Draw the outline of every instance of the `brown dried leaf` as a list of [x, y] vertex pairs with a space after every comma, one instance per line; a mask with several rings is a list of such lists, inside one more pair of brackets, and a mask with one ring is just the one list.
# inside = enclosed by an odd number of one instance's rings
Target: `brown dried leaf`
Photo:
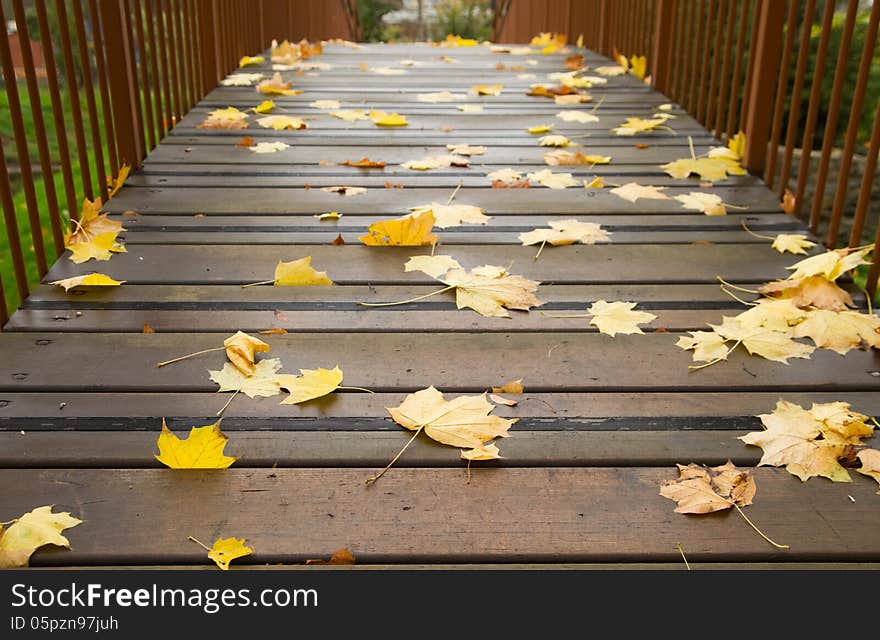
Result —
[[386, 163], [381, 161], [373, 161], [366, 157], [359, 160], [355, 161], [346, 160], [340, 164], [351, 167], [366, 168], [384, 168], [386, 165]]
[[332, 241], [331, 244], [335, 246], [341, 246], [346, 244], [343, 237], [341, 233], [337, 236], [337, 238]]
[[316, 559], [305, 560], [307, 565], [353, 565], [357, 563], [355, 557], [348, 548], [342, 548], [332, 553], [330, 560]]
[[500, 180], [493, 180], [491, 187], [494, 188], [531, 188], [531, 185], [528, 179], [524, 179], [516, 181], [511, 182], [507, 182]]
[[250, 136], [243, 136], [236, 144], [236, 146], [243, 147], [249, 147], [253, 146], [257, 143], [254, 138]]
[[156, 332], [155, 331], [149, 324], [145, 323], [143, 325], [142, 333], [145, 334], [153, 334]]

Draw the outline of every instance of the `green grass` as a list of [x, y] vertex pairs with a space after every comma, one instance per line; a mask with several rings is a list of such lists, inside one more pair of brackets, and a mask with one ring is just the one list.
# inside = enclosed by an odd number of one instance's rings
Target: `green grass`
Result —
[[[69, 225], [70, 213], [67, 208], [63, 176], [61, 171], [59, 150], [48, 87], [44, 82], [40, 87], [40, 102], [46, 133], [46, 139], [53, 166], [52, 180], [55, 186], [63, 229]], [[19, 232], [29, 281], [32, 285], [38, 281], [36, 261], [24, 190], [20, 178], [13, 174], [11, 187]], [[66, 92], [62, 89], [62, 108], [65, 119], [65, 131], [71, 160], [70, 165], [77, 197], [77, 203], [81, 203], [85, 193], [82, 182], [82, 176], [73, 129], [72, 104]], [[3, 222], [4, 231], [0, 235], [0, 275], [10, 312], [20, 304], [9, 247], [8, 230]], [[44, 176], [35, 176], [34, 189], [41, 222], [41, 234], [46, 250], [47, 263], [51, 265], [56, 260]], [[18, 156], [7, 92], [0, 90], [0, 138], [2, 138], [5, 157], [10, 168], [18, 164]], [[33, 116], [25, 82], [21, 80], [18, 88], [31, 165], [37, 171], [40, 166]], [[100, 178], [96, 173], [94, 149], [88, 146], [87, 155], [94, 188]], [[83, 118], [87, 143], [91, 140], [86, 101], [81, 94]], [[103, 122], [100, 101], [98, 101], [98, 112], [99, 122]], [[104, 156], [105, 167], [109, 170], [108, 158]]]

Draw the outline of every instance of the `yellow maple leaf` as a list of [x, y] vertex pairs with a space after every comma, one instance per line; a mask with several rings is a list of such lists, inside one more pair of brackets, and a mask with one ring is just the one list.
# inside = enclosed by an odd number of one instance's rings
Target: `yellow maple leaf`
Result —
[[98, 273], [78, 276], [50, 282], [49, 284], [61, 286], [67, 291], [75, 287], [82, 286], [118, 286], [126, 281], [118, 281], [104, 274]]
[[830, 442], [841, 444], [863, 445], [862, 439], [871, 437], [873, 433], [873, 426], [869, 421], [871, 417], [852, 410], [849, 403], [837, 401], [825, 403], [813, 403], [809, 411], [812, 418], [816, 420], [824, 439]]
[[253, 554], [254, 549], [245, 545], [246, 538], [227, 538], [216, 540], [209, 551], [208, 557], [215, 562], [220, 569], [225, 570], [229, 570], [229, 565], [232, 560]]
[[466, 94], [458, 94], [447, 91], [440, 91], [442, 92], [422, 93], [416, 95], [418, 101], [423, 102], [431, 103], [448, 102], [464, 100], [468, 97]]
[[610, 163], [612, 159], [610, 156], [590, 155], [586, 155], [581, 152], [571, 152], [560, 149], [548, 152], [543, 155], [545, 163], [551, 166], [574, 166], [604, 164]]
[[820, 437], [822, 435], [821, 424], [812, 413], [793, 403], [780, 399], [772, 413], [759, 415], [766, 430], [757, 432], [751, 432], [738, 438], [748, 444], [762, 448], [764, 453], [758, 465], [783, 466], [791, 473], [804, 481], [815, 476], [822, 476], [837, 482], [850, 482], [851, 478], [846, 469], [838, 463], [838, 459], [843, 456], [846, 444], [832, 442]]
[[95, 259], [101, 261], [105, 261], [111, 258], [113, 253], [126, 252], [125, 247], [117, 243], [116, 240], [118, 234], [117, 230], [112, 232], [100, 233], [89, 239], [70, 244], [68, 247], [71, 252], [70, 260], [78, 265], [91, 259]]
[[252, 86], [253, 83], [261, 80], [265, 75], [261, 73], [249, 73], [241, 72], [230, 74], [220, 82], [220, 86]]
[[281, 404], [298, 404], [327, 395], [337, 389], [343, 381], [343, 373], [337, 365], [334, 369], [319, 368], [314, 370], [300, 369], [301, 376], [287, 375], [281, 375], [279, 382], [282, 389], [288, 390], [289, 396], [283, 400]]
[[347, 121], [352, 122], [350, 121], [366, 120], [370, 118], [369, 114], [365, 111], [360, 109], [353, 109], [349, 110], [337, 110], [330, 113], [331, 116]]
[[260, 114], [266, 114], [271, 112], [275, 108], [276, 104], [271, 100], [265, 100], [253, 108], [254, 112]]
[[234, 107], [226, 107], [228, 108], [214, 110], [208, 113], [208, 117], [196, 128], [238, 129], [248, 128], [247, 114]]
[[585, 244], [593, 244], [598, 241], [607, 241], [611, 234], [596, 223], [584, 222], [573, 219], [549, 221], [549, 229], [537, 229], [519, 234], [519, 239], [524, 246], [547, 243], [556, 246], [568, 245], [578, 242]]
[[434, 216], [429, 210], [416, 215], [409, 215], [398, 219], [384, 220], [371, 224], [366, 235], [359, 237], [360, 241], [369, 246], [417, 246], [433, 244], [437, 240], [437, 236], [430, 234], [435, 222]]
[[220, 430], [220, 420], [210, 425], [199, 427], [192, 427], [188, 439], [182, 440], [169, 430], [163, 417], [162, 430], [156, 442], [160, 453], [154, 457], [159, 461], [172, 469], [222, 469], [227, 468], [235, 462], [236, 458], [224, 455], [223, 451], [229, 438]]
[[793, 339], [792, 330], [781, 331], [763, 326], [755, 326], [750, 323], [744, 323], [735, 318], [725, 317], [723, 325], [710, 325], [718, 333], [728, 340], [733, 340], [742, 344], [752, 355], [758, 355], [767, 359], [787, 364], [789, 358], [809, 358], [814, 350], [812, 346], [797, 342]]
[[573, 179], [572, 173], [555, 173], [547, 169], [535, 172], [527, 173], [527, 179], [552, 189], [561, 189], [581, 185], [578, 181]]
[[[858, 452], [857, 456], [863, 465], [857, 471], [862, 474], [871, 477], [880, 484], [880, 451], [873, 449], [865, 449]], [[880, 489], [878, 489], [878, 495], [880, 495]]]
[[625, 120], [625, 122], [617, 127], [611, 129], [613, 134], [623, 136], [633, 136], [642, 133], [652, 131], [658, 128], [666, 126], [667, 118], [665, 117], [660, 118], [646, 119], [635, 117], [630, 117]]
[[675, 178], [683, 179], [688, 177], [692, 174], [696, 174], [703, 180], [713, 182], [726, 179], [728, 175], [745, 175], [746, 171], [737, 160], [723, 157], [704, 157], [700, 158], [684, 158], [662, 165], [661, 168], [669, 175]]
[[834, 281], [845, 273], [861, 265], [869, 264], [864, 258], [874, 247], [872, 246], [857, 250], [844, 249], [832, 250], [804, 259], [787, 268], [794, 271], [788, 278], [795, 279], [819, 275], [830, 281]]
[[332, 285], [333, 283], [327, 276], [326, 272], [320, 272], [311, 267], [311, 255], [297, 260], [286, 262], [280, 260], [276, 267], [274, 281], [274, 286], [311, 286]]
[[692, 331], [690, 336], [681, 336], [675, 345], [686, 350], [693, 350], [693, 361], [712, 362], [720, 360], [726, 360], [729, 354], [729, 350], [727, 346], [725, 338], [713, 331]]
[[734, 155], [738, 159], [743, 159], [746, 143], [746, 136], [743, 131], [739, 131], [738, 133], [729, 139], [727, 147]]
[[540, 124], [528, 128], [527, 132], [531, 134], [539, 134], [546, 133], [550, 132], [553, 128], [553, 124]]
[[774, 239], [771, 246], [780, 253], [784, 253], [801, 254], [806, 255], [806, 249], [813, 247], [815, 243], [807, 239], [805, 235], [801, 234], [785, 234], [779, 233]]
[[647, 61], [645, 56], [632, 56], [629, 61], [629, 72], [640, 79], [645, 79], [647, 70]]
[[630, 182], [618, 187], [609, 190], [609, 192], [617, 196], [634, 203], [639, 199], [659, 199], [663, 200], [670, 199], [669, 196], [664, 193], [665, 187], [644, 186], [634, 182]]
[[489, 415], [495, 406], [486, 400], [486, 395], [470, 396], [460, 396], [450, 401], [446, 401], [442, 393], [432, 386], [407, 396], [399, 406], [387, 409], [393, 420], [405, 428], [416, 431], [423, 430], [427, 436], [443, 444], [461, 448], [478, 448], [499, 437], [508, 437], [508, 430], [517, 420]]
[[280, 381], [283, 376], [277, 373], [281, 366], [281, 361], [277, 359], [265, 359], [258, 362], [254, 367], [253, 373], [246, 374], [229, 362], [225, 363], [222, 370], [209, 370], [210, 379], [219, 385], [218, 393], [230, 391], [243, 393], [251, 398], [258, 397], [270, 397], [281, 393]]
[[842, 355], [855, 348], [861, 347], [863, 343], [869, 348], [880, 348], [880, 317], [848, 310], [842, 311], [834, 311], [822, 309], [808, 310], [807, 318], [794, 327], [794, 337], [808, 337], [813, 340], [817, 347], [831, 349]]
[[487, 178], [492, 181], [499, 181], [505, 183], [511, 183], [516, 182], [522, 179], [522, 175], [521, 173], [510, 168], [501, 168], [503, 169], [496, 170], [487, 174]]
[[564, 147], [572, 144], [568, 138], [562, 135], [547, 135], [540, 138], [539, 143], [540, 146]]
[[703, 212], [706, 215], [714, 216], [721, 215], [726, 215], [727, 212], [721, 197], [715, 194], [700, 192], [689, 192], [691, 193], [675, 196], [674, 200], [680, 201], [685, 209], [691, 209]]
[[593, 316], [590, 323], [598, 328], [601, 333], [614, 337], [617, 333], [626, 334], [642, 334], [643, 332], [637, 324], [647, 323], [656, 319], [656, 315], [646, 312], [633, 310], [637, 303], [633, 302], [607, 302], [603, 300], [595, 301], [588, 309], [587, 313]]
[[597, 176], [590, 181], [584, 180], [583, 185], [585, 189], [600, 189], [606, 186], [604, 181], [601, 176]]
[[553, 96], [555, 104], [562, 105], [568, 105], [579, 104], [589, 102], [592, 100], [592, 96], [582, 93], [573, 93], [575, 94], [557, 95]]
[[95, 236], [106, 233], [117, 233], [125, 230], [121, 222], [109, 219], [107, 214], [100, 214], [102, 201], [98, 198], [93, 201], [84, 199], [78, 220], [73, 221], [73, 227], [64, 235], [64, 247], [69, 248], [76, 243], [92, 240]]
[[492, 393], [521, 394], [524, 392], [524, 388], [521, 377], [520, 379], [509, 381], [503, 384], [499, 387], [492, 387]]
[[401, 166], [411, 170], [423, 171], [453, 166], [460, 167], [470, 167], [469, 159], [453, 154], [440, 154], [442, 155], [427, 156], [420, 159], [403, 162]]
[[295, 130], [305, 129], [309, 127], [303, 120], [294, 117], [279, 115], [271, 115], [258, 119], [256, 123], [265, 128], [270, 128], [276, 130], [282, 130], [286, 129]]
[[460, 204], [454, 205], [445, 205], [435, 202], [410, 208], [415, 216], [425, 212], [431, 212], [435, 219], [435, 225], [442, 229], [467, 224], [487, 224], [491, 218], [483, 213], [483, 209], [477, 206]]
[[456, 302], [458, 310], [467, 307], [487, 317], [511, 317], [506, 309], [528, 310], [533, 306], [539, 306], [543, 303], [535, 297], [534, 292], [540, 283], [515, 275], [509, 275], [503, 268], [488, 265], [468, 271], [461, 269], [450, 270], [440, 281], [456, 289]]
[[477, 45], [478, 43], [476, 39], [464, 38], [458, 35], [451, 34], [447, 34], [445, 40], [441, 41], [438, 46], [443, 47], [472, 47]]
[[36, 508], [11, 521], [5, 529], [0, 524], [0, 569], [23, 567], [27, 566], [31, 555], [40, 547], [51, 544], [60, 547], [70, 548], [70, 542], [61, 532], [68, 528], [77, 526], [83, 521], [71, 516], [69, 512], [52, 513], [53, 505], [48, 505]]
[[729, 460], [725, 465], [709, 468], [692, 463], [687, 466], [677, 464], [679, 475], [678, 479], [665, 481], [661, 486], [660, 495], [677, 502], [675, 513], [700, 514], [710, 513], [731, 508], [735, 505], [742, 507], [752, 504], [756, 491], [756, 484], [750, 472], [737, 469]]
[[487, 147], [478, 145], [474, 146], [463, 143], [458, 144], [447, 144], [447, 149], [453, 154], [465, 156], [484, 155], [487, 151]]
[[254, 56], [248, 56], [246, 55], [240, 58], [238, 66], [241, 68], [252, 65], [256, 65], [265, 62], [265, 57], [260, 55]]
[[394, 113], [390, 113], [379, 110], [371, 109], [370, 114], [370, 119], [378, 126], [388, 127], [407, 126], [408, 123], [404, 115]]
[[438, 278], [453, 269], [461, 269], [461, 265], [453, 257], [446, 255], [432, 255], [430, 256], [414, 256], [409, 259], [404, 267], [405, 272], [420, 271], [434, 278]]
[[472, 86], [469, 92], [479, 96], [496, 96], [500, 94], [503, 88], [502, 84], [487, 85], [483, 84]]
[[280, 72], [275, 72], [272, 78], [261, 81], [256, 86], [257, 91], [264, 94], [271, 95], [277, 95], [290, 96], [302, 93], [302, 90], [292, 90], [292, 82], [283, 80], [281, 76]]
[[261, 142], [247, 148], [255, 153], [273, 153], [287, 149], [290, 145], [280, 141], [274, 141], [272, 142]]

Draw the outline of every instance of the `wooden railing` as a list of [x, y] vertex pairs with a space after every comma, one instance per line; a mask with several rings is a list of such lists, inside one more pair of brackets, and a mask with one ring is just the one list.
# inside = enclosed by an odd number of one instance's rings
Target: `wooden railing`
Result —
[[[8, 116], [0, 121], [0, 200], [6, 234], [0, 234], [0, 272], [7, 280], [0, 279], [0, 328], [7, 321], [10, 310], [28, 295], [31, 284], [40, 280], [64, 249], [64, 232], [77, 219], [83, 198], [107, 198], [112, 181], [126, 167], [136, 168], [146, 155], [192, 107], [237, 66], [241, 57], [263, 51], [274, 37], [348, 37], [357, 20], [355, 5], [349, 2], [248, 0], [14, 0], [0, 5], [0, 59]], [[42, 51], [41, 67], [36, 67], [32, 49]], [[6, 32], [7, 22], [15, 25], [15, 38]], [[3, 8], [12, 5], [12, 15], [5, 15]], [[16, 212], [17, 200], [24, 205]]]
[[[521, 41], [536, 31], [564, 32], [572, 44], [581, 36], [584, 46], [605, 54], [646, 55], [651, 84], [681, 105], [718, 137], [726, 140], [741, 130], [746, 134], [745, 166], [776, 190], [785, 210], [803, 219], [828, 247], [858, 246], [879, 240], [880, 199], [871, 191], [876, 178], [880, 133], [880, 53], [876, 45], [880, 1], [860, 10], [860, 1], [806, 0], [506, 0], [494, 28], [500, 41]], [[877, 251], [866, 282], [869, 291], [876, 291], [880, 260]]]

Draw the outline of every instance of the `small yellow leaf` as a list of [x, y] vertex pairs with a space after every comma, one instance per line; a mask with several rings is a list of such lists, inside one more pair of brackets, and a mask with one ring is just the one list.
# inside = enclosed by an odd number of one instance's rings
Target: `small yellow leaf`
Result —
[[552, 189], [561, 189], [575, 186], [579, 186], [579, 182], [573, 179], [572, 174], [568, 173], [554, 173], [548, 169], [538, 171], [527, 174], [528, 180], [535, 182]]
[[585, 244], [593, 244], [598, 241], [607, 241], [611, 235], [597, 223], [583, 222], [573, 219], [549, 221], [549, 229], [537, 229], [519, 234], [519, 239], [524, 246], [546, 243], [556, 246], [568, 245], [578, 242]]
[[[460, 454], [461, 458], [471, 461], [478, 460], [488, 460], [501, 458], [500, 451], [494, 443], [467, 450], [463, 450]], [[515, 405], [517, 402], [510, 401]], [[507, 404], [506, 402], [501, 404]]]
[[192, 428], [187, 439], [182, 440], [169, 430], [163, 417], [162, 430], [156, 442], [160, 453], [154, 457], [159, 461], [172, 469], [222, 469], [227, 468], [235, 462], [236, 458], [224, 455], [223, 450], [229, 438], [220, 430], [220, 420], [210, 425]]
[[420, 159], [403, 162], [401, 166], [411, 170], [423, 171], [453, 166], [460, 167], [470, 167], [469, 160], [464, 157], [452, 154], [442, 154], [444, 155], [428, 156]]
[[281, 393], [280, 381], [283, 376], [276, 373], [281, 367], [281, 361], [277, 359], [264, 359], [255, 364], [253, 373], [249, 375], [245, 374], [231, 363], [225, 363], [222, 370], [209, 370], [210, 379], [219, 385], [218, 393], [230, 391], [243, 393], [251, 398], [258, 397], [270, 397]]
[[340, 102], [336, 100], [328, 99], [318, 100], [309, 103], [310, 107], [318, 109], [338, 109], [340, 106]]
[[617, 333], [626, 334], [641, 334], [644, 332], [636, 325], [653, 321], [657, 316], [647, 312], [633, 310], [637, 303], [631, 302], [607, 302], [602, 299], [593, 303], [586, 311], [594, 317], [590, 320], [590, 324], [596, 326], [601, 333], [614, 337]]
[[334, 211], [330, 212], [321, 214], [316, 214], [315, 217], [322, 221], [327, 220], [338, 220], [343, 216], [338, 212]]
[[621, 125], [611, 129], [612, 133], [622, 136], [631, 136], [646, 132], [652, 131], [665, 125], [667, 121], [667, 117], [649, 119], [645, 119], [636, 117], [626, 118], [626, 121]]
[[547, 135], [540, 138], [539, 143], [540, 146], [564, 147], [572, 144], [568, 138], [562, 135]]
[[496, 96], [500, 94], [503, 88], [503, 84], [495, 84], [493, 85], [475, 85], [470, 89], [470, 93], [480, 96]]
[[334, 283], [327, 277], [326, 272], [316, 271], [311, 265], [311, 255], [300, 259], [288, 262], [279, 261], [275, 271], [274, 282], [274, 286], [312, 286], [331, 285]]
[[829, 250], [824, 253], [806, 258], [787, 268], [794, 271], [788, 278], [792, 280], [819, 275], [830, 281], [834, 281], [842, 275], [859, 266], [869, 264], [864, 258], [874, 248], [872, 246], [855, 251], [847, 249]]
[[276, 106], [274, 102], [270, 100], [264, 100], [254, 108], [254, 111], [259, 114], [266, 114], [271, 112]]
[[669, 196], [662, 192], [666, 187], [644, 186], [634, 182], [631, 182], [609, 190], [609, 192], [628, 201], [635, 203], [639, 199], [655, 199], [664, 200], [669, 199]]
[[331, 116], [350, 122], [352, 121], [365, 120], [369, 119], [370, 117], [364, 110], [358, 109], [352, 109], [350, 110], [337, 110], [330, 113]]
[[58, 285], [68, 291], [72, 288], [79, 286], [118, 286], [125, 282], [115, 280], [104, 274], [96, 273], [86, 275], [73, 277], [65, 279], [50, 282], [49, 284]]
[[437, 202], [433, 202], [429, 204], [410, 207], [414, 214], [418, 215], [425, 212], [431, 212], [435, 219], [435, 225], [441, 229], [468, 224], [479, 224], [483, 225], [487, 224], [491, 218], [485, 215], [480, 207], [469, 205], [444, 205]]
[[402, 115], [395, 113], [388, 113], [384, 111], [371, 109], [370, 114], [370, 118], [376, 126], [391, 127], [404, 126], [408, 125], [406, 118]]
[[250, 65], [256, 65], [265, 62], [265, 57], [258, 55], [256, 56], [243, 56], [239, 61], [239, 69]]
[[124, 184], [131, 171], [131, 167], [128, 163], [123, 163], [115, 180], [108, 179], [108, 186], [109, 190], [108, 197], [112, 198]]
[[232, 73], [225, 78], [220, 82], [221, 86], [250, 86], [255, 82], [261, 80], [265, 75], [261, 73]]
[[613, 159], [609, 156], [591, 155], [586, 155], [581, 152], [571, 152], [560, 149], [544, 153], [544, 159], [545, 163], [551, 166], [579, 166], [586, 165], [607, 164]]
[[114, 252], [126, 252], [126, 248], [116, 243], [117, 231], [99, 233], [89, 240], [84, 240], [68, 246], [71, 252], [70, 260], [78, 265], [91, 259], [95, 259], [101, 261], [109, 260]]
[[277, 130], [291, 129], [292, 130], [306, 129], [309, 126], [301, 119], [288, 116], [276, 115], [271, 115], [256, 120], [260, 126]]
[[522, 379], [517, 379], [505, 383], [499, 387], [492, 387], [492, 393], [521, 394], [524, 392], [524, 387], [522, 383]]
[[273, 153], [287, 149], [290, 145], [280, 141], [275, 141], [271, 142], [261, 142], [247, 148], [255, 153]]
[[522, 179], [522, 175], [521, 173], [509, 168], [504, 168], [489, 173], [486, 177], [494, 182], [499, 181], [505, 183], [511, 183], [516, 182]]
[[247, 114], [234, 107], [210, 111], [208, 117], [196, 128], [238, 129], [248, 128]]
[[722, 198], [716, 194], [701, 192], [689, 192], [691, 193], [675, 196], [674, 200], [680, 201], [685, 209], [691, 209], [703, 212], [706, 215], [714, 216], [727, 214]]
[[225, 570], [229, 570], [229, 565], [232, 560], [250, 555], [254, 552], [254, 549], [245, 545], [246, 538], [228, 538], [216, 540], [208, 553], [208, 557], [215, 562], [220, 569]]
[[686, 158], [679, 159], [661, 166], [666, 173], [675, 178], [683, 179], [688, 177], [692, 174], [696, 174], [703, 180], [714, 182], [726, 179], [728, 175], [745, 175], [746, 171], [735, 159], [723, 157], [704, 157], [699, 159]]
[[726, 360], [729, 354], [729, 350], [727, 346], [725, 338], [713, 331], [692, 331], [690, 336], [681, 336], [675, 345], [686, 350], [693, 350], [693, 361], [711, 362], [718, 360]]
[[453, 154], [465, 156], [482, 155], [487, 152], [487, 147], [483, 146], [473, 146], [464, 143], [460, 144], [447, 144], [447, 149]]
[[292, 82], [285, 82], [282, 78], [280, 72], [276, 72], [271, 79], [264, 80], [257, 84], [256, 89], [261, 93], [269, 95], [277, 95], [290, 96], [302, 93], [302, 90], [291, 90]]
[[37, 507], [16, 519], [5, 530], [0, 524], [0, 569], [26, 567], [32, 554], [40, 547], [51, 544], [60, 547], [70, 548], [69, 540], [61, 534], [63, 530], [77, 526], [83, 521], [71, 516], [69, 512], [52, 513], [52, 505]]
[[530, 127], [526, 131], [531, 134], [541, 134], [550, 132], [553, 128], [553, 124], [541, 124]]
[[434, 103], [458, 101], [467, 99], [467, 94], [458, 94], [447, 91], [441, 91], [443, 92], [425, 93], [416, 94], [417, 100], [421, 102]]
[[588, 182], [584, 179], [584, 189], [600, 189], [606, 186], [602, 177], [598, 176]]
[[461, 269], [461, 265], [453, 257], [446, 255], [435, 255], [431, 256], [414, 256], [409, 259], [404, 267], [404, 272], [420, 271], [434, 278], [439, 278], [448, 272], [453, 269]]
[[301, 376], [285, 375], [279, 376], [279, 383], [282, 389], [288, 390], [289, 396], [283, 400], [281, 404], [298, 404], [327, 395], [337, 389], [343, 381], [343, 373], [337, 365], [333, 370], [320, 368], [315, 370], [301, 369]]
[[379, 221], [369, 226], [367, 235], [361, 236], [358, 240], [369, 246], [417, 246], [434, 244], [438, 237], [430, 233], [436, 220], [430, 211], [426, 211], [417, 215], [410, 215], [395, 219]]
[[675, 513], [697, 514], [710, 513], [731, 508], [735, 505], [746, 506], [751, 504], [756, 493], [756, 485], [751, 473], [738, 469], [729, 461], [724, 465], [710, 469], [692, 463], [687, 466], [678, 464], [679, 478], [663, 482], [659, 494], [677, 502]]
[[321, 190], [330, 193], [337, 193], [346, 196], [355, 196], [364, 194], [367, 192], [367, 188], [363, 187], [341, 186], [330, 186], [326, 187], [322, 187]]
[[820, 275], [782, 280], [768, 283], [759, 288], [760, 293], [773, 297], [792, 300], [795, 305], [802, 308], [811, 307], [830, 310], [841, 311], [855, 305], [849, 293], [833, 282]]
[[556, 117], [568, 122], [588, 123], [593, 122], [598, 122], [599, 118], [591, 113], [584, 111], [569, 110], [567, 111], [561, 111], [556, 114]]
[[813, 247], [815, 243], [807, 239], [805, 235], [801, 234], [780, 234], [775, 237], [771, 246], [780, 253], [807, 254], [806, 249]]

